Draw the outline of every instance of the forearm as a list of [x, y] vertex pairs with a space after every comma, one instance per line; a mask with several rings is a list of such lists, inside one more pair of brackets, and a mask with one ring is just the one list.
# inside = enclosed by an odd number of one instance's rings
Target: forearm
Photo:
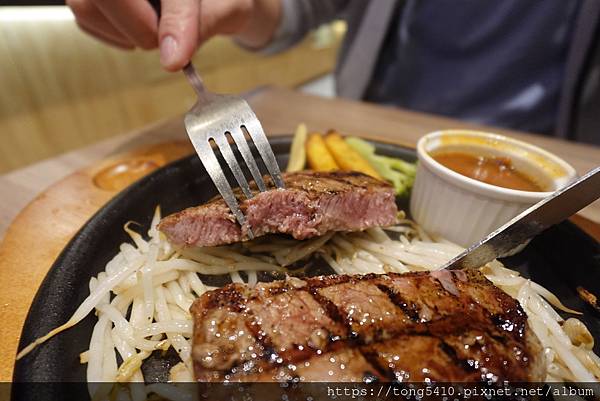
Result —
[[254, 0], [254, 6], [250, 17], [241, 31], [235, 35], [238, 42], [243, 45], [250, 48], [261, 48], [267, 45], [273, 38], [280, 24], [282, 16], [282, 0]]

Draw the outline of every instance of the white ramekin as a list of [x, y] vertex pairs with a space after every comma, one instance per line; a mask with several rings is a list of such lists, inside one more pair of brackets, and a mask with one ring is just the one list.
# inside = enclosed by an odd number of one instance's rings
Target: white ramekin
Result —
[[[446, 130], [430, 133], [421, 138], [417, 144], [418, 166], [410, 204], [412, 217], [427, 232], [465, 247], [474, 243], [505, 223], [525, 209], [551, 194], [555, 190], [564, 186], [576, 178], [576, 172], [573, 167], [553, 154], [530, 144], [501, 135], [477, 131], [461, 130]], [[516, 169], [543, 180], [550, 192], [534, 192], [515, 190], [491, 185], [462, 175], [444, 166], [433, 159], [429, 153], [444, 150], [473, 152], [487, 156], [509, 156]]]

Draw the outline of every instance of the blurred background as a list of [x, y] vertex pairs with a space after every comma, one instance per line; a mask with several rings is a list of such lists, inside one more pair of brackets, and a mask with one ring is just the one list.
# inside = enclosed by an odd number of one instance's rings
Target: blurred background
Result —
[[[2, 93], [0, 100], [0, 174], [22, 166], [117, 135], [126, 133], [156, 121], [184, 113], [195, 101], [195, 94], [182, 74], [168, 74], [159, 67], [158, 52], [124, 51], [111, 48], [91, 38], [77, 28], [71, 11], [59, 1], [3, 1], [0, 7], [0, 86]], [[243, 93], [264, 85], [273, 84], [324, 96], [332, 96], [334, 91], [331, 73], [335, 65], [336, 55], [345, 31], [345, 23], [338, 21], [320, 28], [314, 32], [299, 46], [290, 51], [269, 57], [246, 52], [225, 38], [211, 39], [194, 57], [194, 62], [210, 90], [225, 93]]]

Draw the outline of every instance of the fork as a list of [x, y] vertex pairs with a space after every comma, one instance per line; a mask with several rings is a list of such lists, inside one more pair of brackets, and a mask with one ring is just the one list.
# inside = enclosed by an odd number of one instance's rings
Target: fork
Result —
[[[254, 196], [227, 137], [228, 133], [237, 147], [260, 192], [266, 191], [267, 187], [259, 168], [247, 142], [244, 131], [250, 136], [274, 183], [277, 188], [284, 188], [284, 184], [278, 164], [260, 122], [246, 101], [236, 96], [215, 94], [206, 90], [200, 77], [190, 61], [183, 70], [198, 96], [198, 101], [185, 116], [184, 121], [187, 133], [200, 159], [209, 175], [240, 225], [244, 225], [246, 219], [240, 208], [235, 195], [215, 154], [211, 141], [215, 144], [221, 153], [245, 196], [248, 200]], [[250, 227], [247, 234], [250, 239], [254, 237]]]

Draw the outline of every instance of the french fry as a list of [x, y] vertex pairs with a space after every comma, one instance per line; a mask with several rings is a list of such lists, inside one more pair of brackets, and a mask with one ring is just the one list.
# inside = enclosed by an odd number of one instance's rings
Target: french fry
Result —
[[339, 167], [344, 170], [351, 170], [358, 171], [371, 176], [375, 178], [382, 179], [380, 175], [370, 164], [370, 163], [351, 147], [347, 144], [339, 133], [335, 131], [330, 131], [325, 137], [324, 141], [328, 149]]
[[288, 172], [300, 171], [305, 168], [306, 160], [306, 149], [307, 129], [306, 125], [302, 123], [297, 126], [293, 139], [290, 151], [290, 156], [286, 170]]
[[320, 133], [313, 133], [308, 136], [306, 144], [307, 161], [310, 168], [317, 171], [325, 171], [338, 170], [339, 168], [330, 152], [329, 151]]

